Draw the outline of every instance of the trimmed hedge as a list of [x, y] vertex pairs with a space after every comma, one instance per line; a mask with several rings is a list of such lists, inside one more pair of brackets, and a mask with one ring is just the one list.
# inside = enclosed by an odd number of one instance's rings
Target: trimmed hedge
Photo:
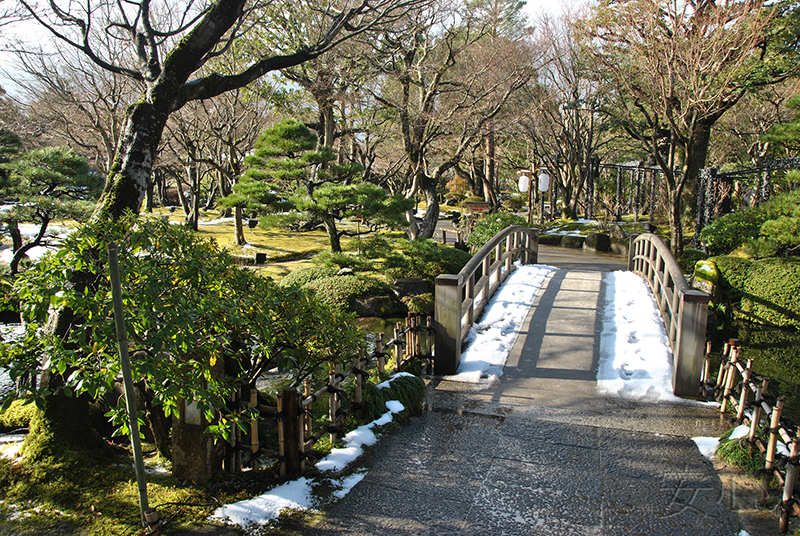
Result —
[[741, 300], [745, 290], [750, 268], [753, 262], [748, 259], [738, 257], [723, 256], [711, 258], [719, 271], [719, 293], [725, 302], [732, 303], [737, 303]]
[[338, 268], [319, 265], [321, 266], [315, 266], [300, 268], [286, 275], [280, 282], [280, 286], [284, 287], [291, 286], [302, 287], [312, 281], [323, 278], [335, 276], [338, 271]]
[[359, 274], [351, 275], [324, 277], [310, 281], [303, 286], [307, 289], [313, 291], [321, 301], [341, 311], [348, 311], [355, 312], [354, 301], [358, 298], [380, 296], [389, 296], [396, 299], [394, 310], [385, 312], [387, 316], [405, 314], [405, 307], [396, 297], [391, 287], [386, 283], [377, 279]]
[[402, 254], [389, 254], [385, 261], [386, 274], [393, 279], [409, 278], [416, 279], [427, 279], [430, 283], [430, 288], [435, 287], [435, 278], [442, 274], [457, 274], [472, 257], [470, 253], [450, 247], [439, 245], [435, 241], [426, 239], [402, 243]]
[[745, 292], [741, 303], [743, 312], [756, 322], [772, 325], [800, 329], [800, 259], [794, 258], [769, 258], [754, 261], [750, 268], [745, 287]]

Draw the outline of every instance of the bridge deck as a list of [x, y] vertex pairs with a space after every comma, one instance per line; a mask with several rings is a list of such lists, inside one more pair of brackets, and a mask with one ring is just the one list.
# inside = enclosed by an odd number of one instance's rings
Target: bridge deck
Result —
[[725, 426], [713, 410], [690, 405], [644, 404], [597, 396], [596, 385], [603, 289], [602, 271], [625, 268], [626, 259], [619, 256], [586, 254], [542, 246], [539, 263], [565, 268], [553, 273], [535, 301], [500, 381], [478, 392], [472, 385], [438, 380], [430, 382], [428, 401], [432, 409], [380, 442], [368, 461], [370, 472], [323, 520], [311, 534], [390, 534], [394, 535], [433, 534], [519, 535], [550, 534], [733, 536], [740, 530], [730, 511], [731, 498], [689, 437], [718, 435]]

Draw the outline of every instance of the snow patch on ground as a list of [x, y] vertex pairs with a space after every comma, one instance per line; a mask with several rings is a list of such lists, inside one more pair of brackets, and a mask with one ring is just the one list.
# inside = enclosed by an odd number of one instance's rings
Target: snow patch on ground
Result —
[[714, 459], [716, 450], [720, 442], [720, 438], [716, 437], [693, 437], [692, 439], [696, 444], [702, 456], [707, 459], [710, 460]]

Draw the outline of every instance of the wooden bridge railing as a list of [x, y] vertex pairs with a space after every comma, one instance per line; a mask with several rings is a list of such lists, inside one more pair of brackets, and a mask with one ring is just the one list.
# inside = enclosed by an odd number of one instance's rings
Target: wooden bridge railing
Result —
[[513, 269], [513, 263], [518, 259], [524, 264], [537, 263], [539, 230], [517, 225], [508, 227], [499, 233], [482, 247], [457, 275], [441, 275], [436, 278], [435, 305], [435, 353], [434, 372], [438, 375], [455, 374], [459, 367], [463, 341], [474, 321], [480, 314], [494, 293]]
[[699, 395], [704, 350], [705, 346], [709, 296], [706, 292], [692, 288], [686, 281], [680, 268], [668, 248], [659, 237], [650, 233], [639, 235], [631, 235], [630, 240], [628, 269], [642, 276], [650, 286], [657, 303], [665, 325], [673, 355], [673, 389], [676, 396], [695, 397]]

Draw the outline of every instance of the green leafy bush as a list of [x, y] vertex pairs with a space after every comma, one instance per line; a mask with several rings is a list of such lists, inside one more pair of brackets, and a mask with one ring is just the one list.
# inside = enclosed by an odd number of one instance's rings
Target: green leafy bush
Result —
[[738, 303], [741, 299], [746, 287], [749, 271], [752, 263], [749, 259], [737, 257], [725, 256], [712, 258], [720, 274], [719, 283], [720, 286], [719, 291], [721, 297], [727, 303]]
[[284, 287], [288, 286], [303, 287], [308, 283], [317, 279], [335, 276], [338, 270], [336, 268], [320, 265], [300, 268], [286, 275], [280, 282], [280, 286]]
[[519, 195], [513, 195], [507, 199], [503, 202], [503, 206], [508, 210], [512, 212], [519, 212], [526, 203], [526, 201]]
[[385, 266], [387, 275], [393, 279], [405, 278], [426, 279], [433, 285], [437, 276], [443, 274], [457, 274], [472, 257], [469, 253], [450, 247], [440, 245], [432, 240], [415, 240], [400, 244], [400, 253], [391, 254], [386, 257]]
[[750, 207], [721, 217], [700, 232], [701, 240], [712, 255], [726, 254], [741, 246], [745, 246], [746, 253], [755, 258], [764, 258], [774, 256], [787, 256], [800, 254], [800, 190], [795, 190], [775, 197], [759, 207]]
[[708, 259], [709, 255], [702, 251], [689, 248], [685, 248], [681, 257], [677, 261], [683, 273], [690, 274], [694, 272], [695, 266], [698, 261]]
[[703, 229], [700, 234], [700, 239], [712, 256], [725, 255], [741, 246], [748, 240], [757, 238], [762, 224], [766, 221], [767, 217], [765, 213], [757, 207], [751, 207], [722, 216]]
[[480, 219], [467, 239], [467, 244], [473, 252], [479, 249], [499, 232], [511, 225], [520, 225], [527, 226], [527, 222], [525, 218], [510, 213], [503, 212], [487, 215]]
[[[341, 312], [355, 312], [355, 300], [362, 297], [385, 296], [396, 297], [391, 288], [387, 283], [375, 278], [358, 274], [353, 275], [327, 277], [309, 281], [304, 287], [313, 292], [319, 300]], [[392, 307], [381, 316], [389, 316], [406, 313], [398, 298]]]
[[800, 259], [792, 258], [768, 258], [753, 262], [748, 275], [741, 304], [743, 312], [748, 315], [751, 319], [760, 323], [778, 326], [793, 327], [800, 330]]
[[[226, 252], [182, 226], [172, 226], [159, 220], [124, 219], [118, 222], [102, 222], [79, 229], [68, 237], [60, 250], [47, 256], [15, 282], [14, 291], [26, 321], [26, 334], [20, 342], [0, 344], [0, 363], [13, 379], [39, 377], [45, 357], [53, 376], [62, 378], [61, 385], [29, 382], [23, 396], [44, 407], [56, 389], [72, 398], [85, 393], [94, 400], [112, 387], [120, 372], [108, 271], [108, 243], [119, 243], [119, 258], [129, 351], [138, 355], [132, 362], [134, 381], [143, 381], [152, 392], [153, 404], [162, 407], [167, 416], [177, 412], [179, 399], [193, 399], [213, 424], [208, 431], [224, 437], [233, 423], [250, 421], [247, 409], [227, 407], [231, 394], [238, 384], [250, 384], [262, 371], [275, 367], [291, 371], [295, 385], [331, 359], [353, 356], [361, 343], [361, 336], [349, 317], [323, 304], [307, 292], [294, 287], [281, 287], [249, 270], [238, 268]], [[58, 308], [74, 313], [74, 326], [62, 335], [39, 329]], [[12, 391], [4, 401], [6, 408], [18, 394]]]

